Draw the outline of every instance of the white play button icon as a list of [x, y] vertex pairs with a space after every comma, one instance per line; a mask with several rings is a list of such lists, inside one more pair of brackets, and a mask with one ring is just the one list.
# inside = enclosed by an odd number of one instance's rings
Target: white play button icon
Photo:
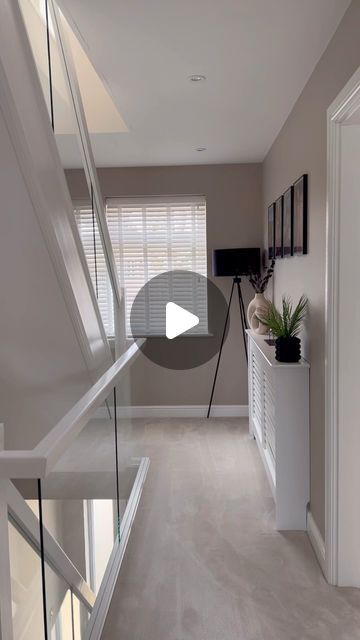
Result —
[[[218, 353], [224, 328], [224, 319], [227, 313], [228, 304], [219, 288], [211, 281], [199, 273], [188, 271], [175, 270], [161, 273], [148, 281], [137, 294], [131, 308], [130, 321], [131, 333], [134, 339], [144, 337], [148, 339], [138, 343], [143, 355], [156, 365], [174, 370], [183, 370], [192, 369], [210, 361]], [[165, 335], [167, 339], [155, 339]], [[194, 336], [195, 340], [187, 337]], [[198, 340], [195, 336], [202, 336]]]
[[195, 315], [173, 302], [166, 303], [166, 337], [171, 340], [199, 324], [199, 317]]

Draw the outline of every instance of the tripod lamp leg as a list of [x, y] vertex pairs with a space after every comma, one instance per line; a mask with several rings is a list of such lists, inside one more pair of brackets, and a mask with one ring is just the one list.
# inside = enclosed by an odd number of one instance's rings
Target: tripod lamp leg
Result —
[[207, 419], [209, 418], [215, 389], [218, 371], [220, 363], [223, 346], [225, 339], [227, 326], [229, 318], [231, 304], [234, 290], [235, 280], [233, 280], [230, 297], [229, 299], [227, 311], [222, 337], [219, 353], [213, 382], [212, 389], [208, 409], [207, 415]]

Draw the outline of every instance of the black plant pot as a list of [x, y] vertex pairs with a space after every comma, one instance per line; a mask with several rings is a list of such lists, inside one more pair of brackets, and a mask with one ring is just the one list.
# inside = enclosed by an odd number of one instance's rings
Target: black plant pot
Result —
[[275, 355], [276, 359], [280, 362], [287, 362], [289, 363], [294, 362], [294, 363], [299, 361], [301, 356], [301, 346], [300, 339], [296, 337], [280, 337], [276, 339], [275, 346]]

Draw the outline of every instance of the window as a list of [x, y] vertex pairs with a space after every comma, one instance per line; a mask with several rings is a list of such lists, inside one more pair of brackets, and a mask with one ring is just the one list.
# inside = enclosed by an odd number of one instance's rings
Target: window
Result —
[[80, 235], [85, 253], [90, 274], [98, 301], [99, 308], [105, 329], [108, 336], [114, 336], [114, 313], [112, 289], [107, 269], [98, 227], [96, 219], [93, 215], [91, 205], [86, 201], [77, 201], [75, 205], [74, 211]]
[[[206, 277], [207, 274], [206, 229], [206, 203], [204, 197], [159, 197], [155, 198], [124, 198], [108, 199], [106, 205], [106, 216], [121, 285], [125, 292], [126, 324], [127, 335], [131, 336], [130, 315], [132, 304], [138, 292], [148, 280], [166, 271], [179, 270], [194, 271]], [[89, 262], [91, 275], [95, 282], [94, 250], [89, 239], [93, 237], [91, 213], [88, 208], [83, 214], [77, 206], [76, 210], [80, 233]], [[109, 304], [106, 273], [98, 277], [98, 289], [105, 289], [98, 292], [99, 305]], [[147, 333], [156, 335], [159, 331], [153, 318], [151, 323], [144, 308], [144, 324]], [[207, 294], [205, 285], [202, 292], [197, 298], [199, 308], [207, 305]], [[200, 333], [207, 332], [207, 320], [196, 328]], [[193, 292], [188, 291], [184, 295], [184, 307], [188, 299], [193, 299]], [[109, 334], [113, 328], [107, 319], [106, 328]], [[102, 310], [102, 317], [110, 318], [110, 309], [105, 314]], [[101, 260], [101, 268], [105, 265], [105, 261]], [[100, 265], [99, 260], [97, 266], [99, 271]], [[206, 318], [204, 313], [200, 316]]]

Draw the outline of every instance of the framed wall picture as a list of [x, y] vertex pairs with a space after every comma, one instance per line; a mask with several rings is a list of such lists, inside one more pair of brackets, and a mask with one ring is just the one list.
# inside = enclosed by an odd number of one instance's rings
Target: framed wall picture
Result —
[[293, 222], [293, 213], [294, 193], [294, 189], [292, 185], [291, 187], [287, 189], [283, 196], [283, 257], [289, 257], [293, 255], [293, 240], [292, 236]]
[[283, 196], [280, 196], [275, 203], [275, 258], [283, 258]]
[[296, 256], [307, 254], [308, 249], [307, 242], [307, 226], [308, 204], [308, 178], [307, 174], [303, 174], [294, 184], [293, 230], [293, 255], [298, 255]]
[[268, 207], [268, 259], [271, 260], [274, 258], [275, 254], [275, 248], [274, 250], [275, 244], [275, 202]]

